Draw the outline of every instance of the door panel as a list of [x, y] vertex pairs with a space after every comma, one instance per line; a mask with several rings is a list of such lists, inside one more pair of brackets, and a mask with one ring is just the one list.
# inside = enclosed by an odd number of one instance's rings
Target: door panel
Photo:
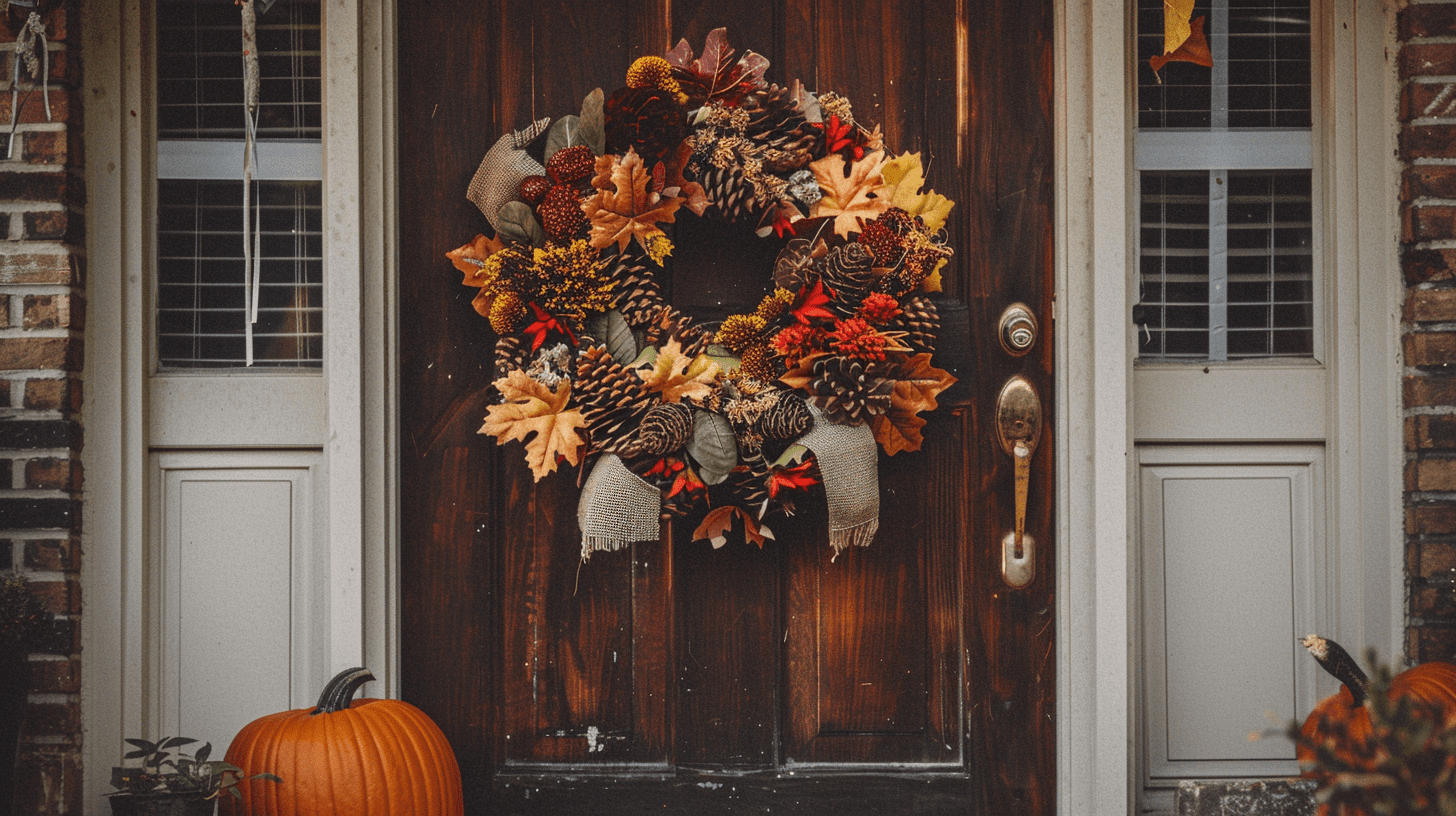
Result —
[[[1012, 461], [992, 438], [991, 409], [1002, 382], [1018, 372], [1032, 379], [1050, 408], [1050, 330], [1026, 358], [1009, 357], [995, 340], [995, 320], [1009, 303], [1021, 300], [1051, 324], [1050, 2], [806, 2], [475, 2], [444, 0], [401, 13], [399, 25], [401, 244], [401, 391], [403, 522], [401, 555], [404, 695], [440, 722], [461, 760], [471, 809], [547, 812], [583, 797], [610, 813], [655, 802], [714, 813], [752, 805], [812, 810], [1013, 813], [1050, 813], [1054, 790], [1050, 427], [1032, 466], [1028, 532], [1043, 544], [1032, 586], [1011, 591], [1000, 575], [1000, 540], [1013, 525]], [[822, 499], [802, 502], [796, 517], [770, 521], [777, 538], [761, 550], [735, 541], [718, 551], [691, 539], [691, 525], [664, 522], [661, 540], [580, 561], [574, 470], [535, 483], [515, 450], [475, 434], [487, 403], [494, 339], [442, 256], [488, 226], [463, 193], [479, 159], [500, 134], [541, 116], [571, 113], [598, 84], [610, 93], [633, 60], [686, 37], [695, 48], [719, 25], [736, 48], [768, 56], [770, 81], [838, 91], [854, 101], [857, 118], [881, 125], [893, 150], [923, 152], [930, 186], [958, 201], [948, 228], [957, 255], [948, 271], [938, 363], [962, 379], [930, 418], [923, 451], [880, 458], [882, 526], [872, 546], [831, 558]], [[776, 245], [734, 231], [680, 218], [669, 284], [675, 305], [703, 320], [752, 306], [766, 286]]]

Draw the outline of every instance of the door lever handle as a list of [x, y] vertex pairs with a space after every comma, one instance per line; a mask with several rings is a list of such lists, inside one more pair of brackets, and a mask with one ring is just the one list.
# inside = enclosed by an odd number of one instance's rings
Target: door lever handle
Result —
[[1035, 542], [1024, 531], [1029, 490], [1031, 458], [1038, 444], [1042, 423], [1042, 408], [1040, 398], [1031, 382], [1021, 375], [1014, 375], [1004, 384], [996, 404], [996, 429], [998, 440], [1003, 449], [1014, 460], [1015, 512], [1014, 529], [1006, 534], [1001, 543], [1003, 580], [1014, 589], [1030, 585], [1035, 576]]

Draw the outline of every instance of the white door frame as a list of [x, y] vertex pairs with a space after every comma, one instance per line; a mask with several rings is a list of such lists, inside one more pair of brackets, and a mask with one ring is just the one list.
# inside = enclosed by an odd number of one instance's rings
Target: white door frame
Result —
[[[156, 737], [159, 720], [154, 701], [158, 660], [148, 575], [149, 506], [147, 498], [151, 359], [145, 328], [150, 322], [146, 291], [152, 270], [155, 144], [149, 123], [153, 99], [148, 5], [112, 0], [83, 0], [86, 107], [88, 273], [84, 419], [90, 433], [82, 458], [89, 475], [83, 513], [84, 589], [82, 705], [85, 813], [107, 813], [110, 767], [118, 762], [125, 737]], [[394, 0], [330, 0], [324, 12], [324, 248], [323, 483], [319, 505], [323, 572], [312, 580], [313, 608], [305, 612], [320, 633], [318, 672], [366, 664], [381, 681], [369, 691], [376, 696], [398, 696], [396, 422]], [[306, 679], [319, 689], [328, 675]]]
[[[1137, 257], [1132, 213], [1133, 50], [1130, 4], [1123, 0], [1093, 0], [1059, 4], [1054, 49], [1057, 206], [1055, 331], [1058, 513], [1058, 804], [1060, 813], [1131, 813], [1140, 795], [1138, 709], [1135, 491], [1132, 449], [1132, 345], [1129, 310], [1137, 295], [1130, 272]], [[1328, 207], [1326, 313], [1332, 317], [1328, 354], [1328, 544], [1334, 563], [1325, 579], [1337, 639], [1374, 646], [1386, 657], [1401, 654], [1404, 620], [1399, 325], [1400, 287], [1397, 220], [1396, 112], [1394, 11], [1377, 0], [1336, 0], [1322, 17], [1325, 127], [1318, 136]]]

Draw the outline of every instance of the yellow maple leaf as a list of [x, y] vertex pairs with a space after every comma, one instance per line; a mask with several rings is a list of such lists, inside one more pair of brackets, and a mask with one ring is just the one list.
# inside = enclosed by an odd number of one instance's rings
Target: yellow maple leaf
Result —
[[592, 222], [591, 246], [602, 250], [615, 242], [622, 251], [633, 238], [646, 250], [651, 236], [664, 234], [657, 224], [675, 222], [675, 212], [685, 199], [675, 196], [666, 196], [648, 189], [651, 177], [635, 150], [630, 149], [625, 156], [619, 157], [608, 154], [597, 158], [592, 184], [599, 192], [581, 204], [583, 211]]
[[683, 354], [678, 340], [672, 338], [660, 348], [651, 368], [641, 368], [637, 370], [647, 389], [661, 393], [661, 397], [665, 402], [698, 401], [706, 400], [710, 395], [721, 370], [719, 365], [704, 354], [691, 358]]
[[1195, 0], [1164, 0], [1163, 6], [1164, 10], [1165, 33], [1163, 54], [1169, 54], [1178, 49], [1192, 35], [1190, 20], [1192, 14]]
[[570, 381], [564, 379], [553, 389], [532, 378], [519, 368], [494, 383], [506, 402], [488, 407], [486, 421], [478, 432], [496, 436], [498, 446], [510, 441], [521, 441], [526, 449], [528, 464], [537, 482], [546, 474], [556, 470], [558, 455], [574, 466], [580, 463], [579, 454], [584, 442], [576, 432], [587, 424], [582, 414], [574, 409], [565, 409], [570, 395]]
[[881, 172], [885, 188], [877, 195], [890, 199], [891, 205], [904, 209], [912, 216], [920, 216], [928, 230], [933, 233], [941, 229], [954, 205], [953, 201], [931, 190], [919, 192], [926, 182], [920, 154], [907, 152], [885, 163]]
[[875, 151], [850, 164], [846, 175], [846, 160], [838, 154], [831, 154], [810, 164], [823, 196], [813, 207], [811, 217], [835, 216], [835, 233], [845, 238], [860, 230], [859, 220], [870, 221], [890, 207], [889, 199], [877, 197], [883, 186], [882, 169], [885, 163], [884, 152]]

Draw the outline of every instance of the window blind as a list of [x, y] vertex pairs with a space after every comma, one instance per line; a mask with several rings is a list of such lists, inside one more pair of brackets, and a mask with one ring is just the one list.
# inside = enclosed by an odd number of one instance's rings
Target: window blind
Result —
[[1310, 85], [1309, 3], [1284, 0], [1199, 0], [1192, 15], [1203, 16], [1214, 68], [1174, 61], [1155, 74], [1147, 62], [1163, 48], [1163, 5], [1161, 0], [1138, 0], [1138, 131], [1134, 140], [1140, 190], [1138, 349], [1140, 359], [1194, 362], [1314, 355], [1315, 302]]
[[[321, 212], [321, 22], [319, 0], [282, 0], [257, 18], [256, 35], [260, 74], [253, 185], [246, 198], [252, 202], [245, 216], [243, 181], [245, 122], [241, 14], [232, 0], [165, 0], [158, 5], [157, 106], [158, 162], [156, 345], [161, 368], [321, 367], [323, 278]], [[257, 248], [259, 280], [256, 323], [249, 320], [244, 240]]]

